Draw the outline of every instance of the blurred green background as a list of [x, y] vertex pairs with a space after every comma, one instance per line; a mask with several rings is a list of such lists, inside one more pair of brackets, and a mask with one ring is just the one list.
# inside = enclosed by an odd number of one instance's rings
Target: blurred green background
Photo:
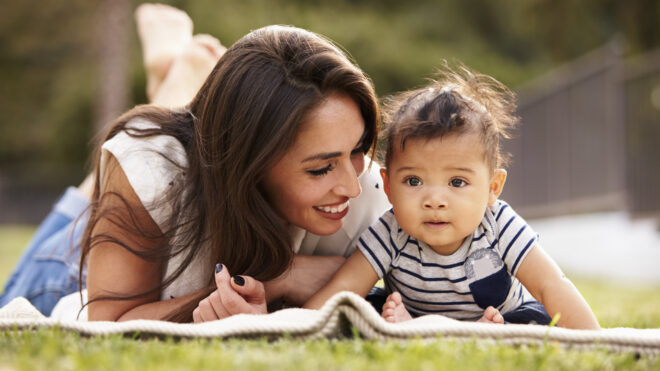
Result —
[[[459, 60], [478, 71], [492, 75], [514, 89], [546, 71], [571, 60], [616, 38], [623, 40], [625, 56], [641, 54], [660, 46], [660, 2], [651, 0], [625, 1], [607, 0], [451, 1], [429, 0], [407, 1], [385, 0], [232, 0], [220, 1], [206, 0], [184, 1], [163, 1], [187, 11], [195, 23], [195, 33], [210, 33], [228, 46], [250, 30], [269, 24], [291, 24], [323, 34], [345, 48], [373, 80], [380, 96], [421, 85], [444, 60]], [[37, 223], [63, 186], [81, 181], [88, 166], [95, 130], [107, 119], [98, 113], [104, 103], [99, 97], [103, 89], [100, 65], [110, 46], [123, 50], [127, 87], [121, 110], [146, 101], [144, 72], [132, 12], [140, 1], [118, 0], [86, 1], [28, 0], [4, 3], [0, 19], [0, 210], [0, 222]], [[121, 14], [124, 34], [106, 27], [106, 18]], [[28, 204], [20, 204], [19, 188]]]

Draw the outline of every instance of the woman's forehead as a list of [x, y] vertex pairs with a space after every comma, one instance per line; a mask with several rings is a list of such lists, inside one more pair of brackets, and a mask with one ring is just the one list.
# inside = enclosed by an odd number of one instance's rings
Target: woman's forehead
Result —
[[334, 94], [326, 98], [306, 115], [300, 127], [294, 146], [308, 142], [315, 142], [320, 141], [337, 144], [346, 143], [352, 148], [359, 144], [366, 135], [365, 124], [358, 105], [351, 98], [346, 95], [340, 94]]

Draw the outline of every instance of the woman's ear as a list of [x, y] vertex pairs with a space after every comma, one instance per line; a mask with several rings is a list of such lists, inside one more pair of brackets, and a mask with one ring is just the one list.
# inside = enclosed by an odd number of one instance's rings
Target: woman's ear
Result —
[[390, 184], [387, 171], [384, 167], [380, 169], [380, 174], [382, 178], [383, 182], [383, 189], [387, 196], [390, 203], [391, 205], [392, 201], [390, 195]]
[[506, 181], [507, 173], [505, 169], [495, 169], [492, 177], [490, 182], [489, 191], [489, 197], [488, 204], [491, 205], [496, 201], [502, 192], [504, 185]]

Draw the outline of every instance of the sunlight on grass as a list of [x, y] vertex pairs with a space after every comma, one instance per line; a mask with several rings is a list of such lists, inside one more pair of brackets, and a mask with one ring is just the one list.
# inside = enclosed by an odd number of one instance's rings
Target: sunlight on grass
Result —
[[21, 254], [35, 230], [35, 226], [17, 225], [0, 225], [0, 291], [3, 290], [4, 284], [11, 273]]
[[590, 305], [603, 328], [616, 327], [660, 328], [660, 289], [659, 285], [641, 284], [635, 285], [631, 283], [625, 285], [587, 280], [572, 280]]
[[6, 362], [21, 370], [46, 369], [118, 369], [125, 370], [178, 369], [303, 370], [350, 370], [454, 369], [469, 370], [554, 369], [584, 370], [651, 369], [659, 366], [658, 358], [638, 358], [633, 354], [619, 354], [601, 351], [580, 351], [566, 350], [554, 344], [539, 346], [511, 346], [472, 341], [461, 342], [439, 338], [435, 341], [410, 340], [405, 342], [349, 340], [324, 340], [308, 341], [282, 340], [274, 342], [263, 340], [192, 340], [152, 339], [136, 341], [116, 336], [85, 338], [75, 334], [64, 333], [56, 330], [18, 333], [11, 331], [0, 334], [0, 365]]

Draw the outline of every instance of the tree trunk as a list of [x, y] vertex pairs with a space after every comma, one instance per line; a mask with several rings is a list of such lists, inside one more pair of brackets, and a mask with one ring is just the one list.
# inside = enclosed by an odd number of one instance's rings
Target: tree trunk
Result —
[[99, 61], [99, 86], [97, 98], [95, 117], [95, 134], [103, 131], [106, 126], [127, 109], [130, 96], [129, 71], [129, 56], [130, 34], [132, 29], [131, 0], [98, 0], [98, 7], [96, 33], [97, 54]]

